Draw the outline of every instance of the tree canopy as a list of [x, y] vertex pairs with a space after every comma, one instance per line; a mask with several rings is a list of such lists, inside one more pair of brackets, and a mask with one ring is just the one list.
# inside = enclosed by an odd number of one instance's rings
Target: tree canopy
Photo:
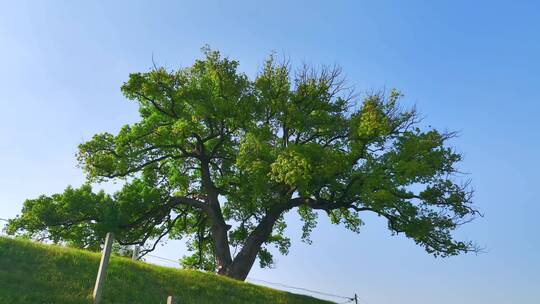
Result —
[[288, 252], [291, 241], [286, 235], [285, 213], [295, 209], [303, 222], [302, 239], [307, 243], [320, 215], [326, 214], [333, 223], [358, 233], [363, 223], [362, 214], [371, 212], [385, 219], [392, 233], [403, 234], [435, 256], [450, 256], [477, 250], [474, 244], [453, 239], [452, 233], [458, 226], [471, 220], [477, 213], [471, 202], [472, 192], [467, 181], [461, 181], [457, 166], [463, 157], [447, 143], [456, 134], [422, 126], [416, 110], [402, 108], [399, 104], [402, 95], [397, 91], [367, 94], [361, 99], [347, 87], [339, 68], [302, 66], [294, 71], [288, 63], [277, 62], [271, 55], [253, 80], [238, 70], [238, 61], [221, 56], [219, 52], [204, 48], [204, 57], [189, 67], [173, 71], [156, 67], [147, 72], [131, 74], [121, 89], [127, 98], [139, 103], [140, 121], [123, 127], [117, 134], [101, 133], [79, 146], [78, 160], [90, 183], [112, 180], [125, 181], [123, 188], [112, 195], [93, 191], [89, 183], [78, 188], [68, 187], [63, 193], [26, 200], [21, 215], [10, 221], [7, 232], [34, 236], [38, 235], [84, 248], [98, 248], [106, 232], [114, 231], [120, 244], [153, 244], [145, 251], [151, 250], [161, 238], [186, 238], [190, 254], [182, 260], [184, 266], [211, 270], [241, 280], [245, 279], [258, 256], [261, 267], [272, 266], [273, 257], [269, 247], [276, 246], [283, 255]]

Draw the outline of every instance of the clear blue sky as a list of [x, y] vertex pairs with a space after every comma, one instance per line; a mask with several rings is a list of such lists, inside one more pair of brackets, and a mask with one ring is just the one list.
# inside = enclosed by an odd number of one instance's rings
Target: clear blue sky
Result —
[[[78, 186], [85, 180], [75, 161], [76, 145], [99, 131], [117, 131], [120, 126], [137, 120], [136, 107], [121, 96], [119, 88], [130, 72], [147, 70], [151, 65], [152, 54], [158, 63], [174, 68], [190, 65], [206, 43], [239, 60], [243, 71], [253, 76], [267, 54], [272, 50], [289, 55], [294, 62], [339, 64], [359, 91], [395, 87], [406, 93], [405, 105], [416, 105], [428, 123], [438, 128], [461, 131], [461, 137], [452, 143], [466, 156], [461, 168], [470, 173], [476, 192], [476, 205], [486, 216], [460, 229], [458, 236], [476, 241], [487, 248], [487, 253], [436, 260], [404, 237], [392, 237], [382, 220], [369, 216], [360, 236], [323, 221], [313, 235], [314, 245], [295, 242], [289, 255], [278, 257], [275, 270], [252, 270], [252, 277], [341, 294], [357, 294], [368, 304], [472, 303], [481, 304], [540, 303], [540, 206], [538, 199], [540, 132], [538, 117], [540, 110], [540, 6], [534, 1], [396, 1], [253, 1], [113, 1], [89, 1], [85, 4], [73, 1], [0, 1], [0, 218], [13, 217], [19, 212], [24, 199], [62, 191], [67, 184]], [[182, 247], [173, 242], [159, 249], [159, 255], [175, 259], [183, 254]], [[290, 235], [297, 241], [300, 235], [295, 217], [291, 216]]]

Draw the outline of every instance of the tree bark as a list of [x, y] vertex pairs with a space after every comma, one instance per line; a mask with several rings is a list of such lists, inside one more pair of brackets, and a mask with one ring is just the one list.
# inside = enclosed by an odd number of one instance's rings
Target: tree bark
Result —
[[215, 248], [215, 254], [218, 274], [225, 274], [232, 262], [232, 256], [230, 250], [228, 238], [228, 231], [230, 226], [227, 225], [224, 219], [218, 199], [219, 194], [218, 190], [211, 179], [208, 161], [203, 159], [201, 162], [201, 169], [202, 185], [207, 192], [208, 214], [212, 221], [211, 230]]
[[225, 222], [222, 215], [220, 210], [211, 210], [210, 213], [212, 220], [211, 230], [215, 248], [215, 254], [218, 274], [226, 274], [227, 270], [232, 263], [232, 258], [229, 246], [228, 237], [228, 227]]
[[247, 239], [241, 250], [235, 258], [230, 266], [230, 267], [225, 275], [238, 280], [245, 280], [251, 269], [254, 263], [258, 253], [262, 245], [268, 238], [271, 234], [275, 223], [286, 209], [282, 207], [276, 207], [270, 211], [261, 221], [257, 227], [253, 231]]

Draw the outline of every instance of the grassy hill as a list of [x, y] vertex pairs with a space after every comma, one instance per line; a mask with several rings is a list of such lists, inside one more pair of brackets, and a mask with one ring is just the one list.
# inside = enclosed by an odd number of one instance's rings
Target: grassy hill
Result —
[[[162, 267], [113, 256], [110, 262], [103, 295], [103, 303], [128, 304], [145, 303], [165, 303], [167, 295], [178, 295], [182, 303], [217, 303], [221, 304], [264, 303], [323, 304], [328, 302], [305, 296], [288, 293], [201, 272]], [[0, 237], [0, 303], [91, 303], [91, 295], [100, 258], [99, 254], [85, 251]]]

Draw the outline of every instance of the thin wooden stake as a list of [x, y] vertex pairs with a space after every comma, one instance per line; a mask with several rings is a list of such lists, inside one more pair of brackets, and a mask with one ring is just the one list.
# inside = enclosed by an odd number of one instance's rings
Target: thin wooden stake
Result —
[[105, 280], [107, 268], [112, 250], [112, 246], [114, 238], [114, 233], [107, 233], [104, 246], [100, 263], [97, 275], [95, 286], [93, 293], [94, 304], [99, 304], [101, 301], [103, 286]]
[[139, 252], [139, 245], [135, 245], [133, 249], [132, 259], [134, 260], [138, 260], [139, 256], [138, 258]]
[[176, 304], [175, 300], [174, 300], [173, 296], [168, 296], [167, 300], [167, 304]]

